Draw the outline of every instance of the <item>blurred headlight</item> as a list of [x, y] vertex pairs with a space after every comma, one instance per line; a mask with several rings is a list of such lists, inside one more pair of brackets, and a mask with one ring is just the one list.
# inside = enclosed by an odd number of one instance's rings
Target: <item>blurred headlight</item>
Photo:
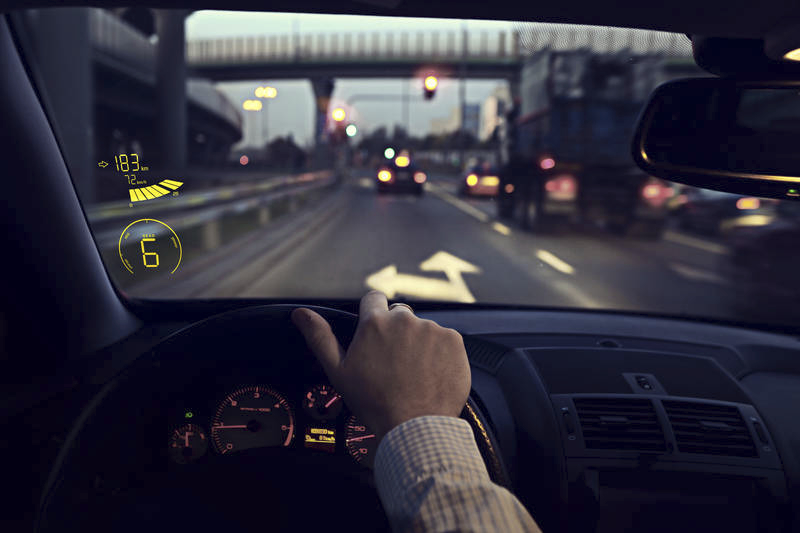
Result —
[[753, 197], [744, 197], [738, 199], [736, 203], [736, 207], [740, 210], [754, 210], [759, 208], [761, 204], [760, 199]]
[[480, 181], [482, 185], [487, 186], [498, 186], [500, 181], [498, 177], [496, 176], [483, 176]]
[[410, 158], [406, 156], [401, 155], [395, 158], [395, 164], [399, 167], [408, 167], [410, 163]]
[[386, 182], [390, 181], [392, 179], [392, 175], [390, 171], [388, 170], [382, 170], [378, 172], [378, 177], [379, 181]]
[[478, 176], [475, 174], [469, 174], [466, 179], [466, 181], [467, 185], [471, 187], [477, 185], [478, 181]]

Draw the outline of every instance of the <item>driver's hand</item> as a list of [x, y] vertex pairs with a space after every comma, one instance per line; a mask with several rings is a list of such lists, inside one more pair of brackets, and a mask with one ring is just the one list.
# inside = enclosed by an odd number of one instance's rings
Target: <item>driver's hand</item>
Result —
[[471, 374], [462, 338], [455, 330], [441, 327], [433, 321], [418, 318], [407, 308], [398, 306], [389, 311], [386, 295], [378, 291], [371, 291], [363, 297], [360, 304], [359, 323], [352, 342], [345, 353], [325, 319], [311, 310], [300, 308], [292, 312], [292, 319], [305, 338], [308, 345], [320, 362], [331, 382], [357, 417], [375, 431], [378, 441], [394, 427], [416, 417], [427, 415], [459, 416], [465, 405], [471, 387]]

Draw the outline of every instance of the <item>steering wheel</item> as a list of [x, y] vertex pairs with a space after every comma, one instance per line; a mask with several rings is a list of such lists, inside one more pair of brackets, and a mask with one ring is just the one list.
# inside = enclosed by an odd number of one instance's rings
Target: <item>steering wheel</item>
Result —
[[[166, 419], [154, 414], [164, 401], [192, 379], [192, 371], [197, 369], [214, 370], [241, 354], [257, 355], [258, 359], [246, 359], [254, 365], [267, 361], [274, 372], [290, 371], [291, 367], [319, 365], [312, 355], [307, 361], [289, 357], [284, 353], [274, 357], [268, 348], [276, 344], [290, 346], [290, 352], [305, 347], [305, 342], [289, 318], [298, 305], [266, 305], [239, 309], [212, 316], [184, 328], [168, 337], [107, 383], [84, 409], [66, 439], [55, 462], [41, 498], [35, 528], [37, 532], [107, 527], [108, 523], [98, 524], [100, 517], [113, 515], [124, 524], [132, 524], [151, 513], [161, 529], [174, 519], [175, 526], [186, 525], [179, 517], [213, 507], [213, 500], [203, 506], [183, 488], [170, 492], [168, 470], [153, 449], [153, 435], [163, 435]], [[510, 484], [493, 435], [471, 395], [460, 416], [469, 423], [492, 480], [508, 488]], [[326, 319], [343, 347], [349, 346], [359, 321], [356, 315], [325, 307], [301, 306], [314, 310]], [[270, 472], [255, 480], [249, 495], [260, 511], [269, 506], [264, 500], [277, 493], [271, 485]], [[238, 455], [250, 461], [244, 465], [245, 476], [252, 476], [259, 452], [270, 454], [269, 449], [239, 451]], [[378, 529], [388, 527], [373, 488], [360, 502], [368, 501], [381, 515], [382, 525], [365, 526]], [[294, 462], [281, 455], [274, 464], [301, 467], [302, 460]], [[288, 520], [273, 522], [271, 530], [293, 529]], [[173, 502], [177, 516], [165, 519], [165, 502]], [[201, 517], [196, 523], [210, 526], [213, 520]], [[151, 500], [150, 507], [140, 505], [143, 497]], [[326, 468], [324, 464], [316, 463], [314, 473]], [[130, 527], [131, 532], [146, 526], [147, 521], [140, 526]], [[325, 527], [341, 525], [325, 521]]]

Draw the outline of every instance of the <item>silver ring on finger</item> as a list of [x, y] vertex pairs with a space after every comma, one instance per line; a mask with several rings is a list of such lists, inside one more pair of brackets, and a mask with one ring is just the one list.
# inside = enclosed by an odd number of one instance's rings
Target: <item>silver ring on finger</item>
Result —
[[389, 311], [391, 311], [396, 308], [398, 307], [405, 308], [414, 315], [414, 311], [410, 305], [403, 303], [394, 303], [389, 306]]

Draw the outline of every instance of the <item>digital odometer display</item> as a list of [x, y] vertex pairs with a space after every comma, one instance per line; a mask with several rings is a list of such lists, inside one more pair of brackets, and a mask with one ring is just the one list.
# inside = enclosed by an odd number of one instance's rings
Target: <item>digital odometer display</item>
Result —
[[211, 427], [212, 440], [216, 451], [222, 454], [253, 448], [268, 447], [289, 446], [293, 440], [295, 429], [295, 418], [290, 406], [283, 396], [266, 386], [245, 386], [226, 396], [213, 417]]

